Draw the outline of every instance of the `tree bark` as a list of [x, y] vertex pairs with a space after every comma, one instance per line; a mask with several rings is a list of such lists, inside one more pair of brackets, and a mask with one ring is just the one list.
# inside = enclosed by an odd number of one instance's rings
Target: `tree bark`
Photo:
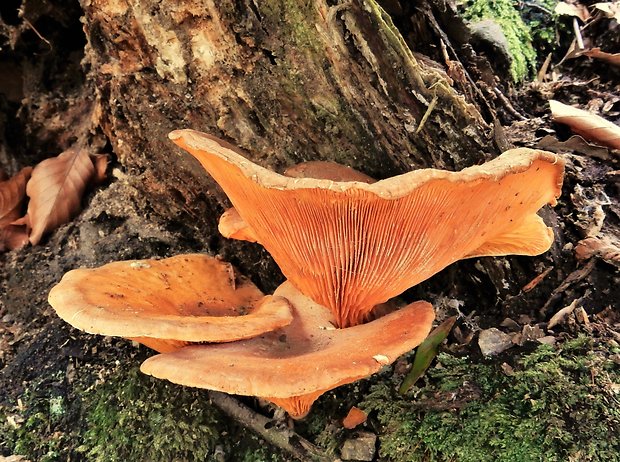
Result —
[[213, 217], [205, 214], [224, 202], [221, 195], [212, 198], [208, 192], [216, 189], [194, 162], [170, 145], [166, 135], [174, 128], [194, 128], [217, 135], [248, 151], [254, 161], [278, 170], [302, 161], [314, 159], [338, 161], [380, 178], [423, 167], [459, 169], [497, 155], [491, 128], [475, 105], [451, 87], [452, 81], [438, 64], [416, 60], [390, 18], [374, 0], [343, 2], [331, 6], [324, 0], [301, 2], [248, 0], [233, 2], [91, 0], [83, 2], [88, 46], [89, 79], [96, 91], [102, 126], [123, 166], [142, 176], [145, 191], [152, 199], [153, 206], [165, 216], [184, 207], [203, 212], [197, 219], [208, 232], [214, 229]]

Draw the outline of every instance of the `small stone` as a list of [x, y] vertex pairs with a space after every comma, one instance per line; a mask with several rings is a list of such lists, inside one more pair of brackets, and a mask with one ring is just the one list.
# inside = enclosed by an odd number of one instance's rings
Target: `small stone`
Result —
[[505, 318], [499, 326], [504, 327], [512, 331], [517, 331], [521, 329], [521, 327], [517, 322], [510, 318]]
[[506, 376], [514, 376], [514, 369], [508, 363], [504, 362], [501, 366], [502, 370]]
[[554, 346], [556, 342], [556, 338], [553, 336], [543, 336], [545, 337], [538, 338], [537, 341], [542, 344], [551, 345], [549, 346]]
[[544, 332], [541, 328], [537, 326], [533, 326], [525, 325], [521, 333], [522, 335], [520, 346], [527, 342], [535, 341], [545, 336]]
[[496, 328], [490, 328], [480, 332], [478, 342], [481, 351], [484, 356], [492, 356], [500, 353], [513, 346], [512, 337]]
[[341, 460], [371, 461], [374, 459], [376, 448], [376, 440], [377, 438], [375, 434], [368, 432], [360, 432], [353, 438], [345, 441], [341, 449]]

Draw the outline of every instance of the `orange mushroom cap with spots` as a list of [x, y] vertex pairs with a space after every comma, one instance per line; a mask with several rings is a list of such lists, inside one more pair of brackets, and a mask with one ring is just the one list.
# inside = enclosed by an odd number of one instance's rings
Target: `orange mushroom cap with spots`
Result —
[[214, 137], [192, 130], [178, 130], [170, 134], [171, 139], [198, 159], [228, 195], [240, 217], [251, 229], [259, 242], [268, 250], [287, 278], [303, 293], [332, 310], [339, 328], [364, 322], [374, 307], [433, 275], [455, 261], [473, 256], [514, 254], [536, 255], [548, 250], [553, 240], [553, 233], [535, 213], [545, 204], [554, 204], [561, 191], [564, 163], [560, 157], [548, 152], [523, 148], [510, 150], [490, 162], [455, 172], [432, 169], [421, 169], [371, 184], [357, 181], [337, 181], [307, 178], [289, 178], [260, 167], [243, 156], [239, 149]]
[[114, 262], [95, 269], [78, 269], [68, 272], [49, 294], [49, 302], [60, 317], [75, 327], [90, 333], [131, 338], [161, 352], [173, 351], [192, 342], [228, 342], [252, 337], [291, 323], [292, 315], [288, 302], [281, 297], [266, 296], [246, 278], [235, 274], [232, 265], [212, 257], [199, 254], [189, 254], [158, 260], [141, 260]]
[[285, 297], [291, 304], [294, 314], [292, 324], [252, 339], [226, 344], [189, 346], [172, 353], [158, 355], [146, 360], [141, 367], [142, 372], [183, 385], [264, 398], [282, 407], [294, 418], [301, 418], [307, 414], [313, 402], [326, 391], [371, 375], [421, 343], [430, 331], [434, 315], [432, 306], [426, 302], [417, 302], [369, 323], [345, 329], [336, 329], [333, 325], [335, 321], [331, 312], [302, 294], [290, 282], [285, 282], [273, 295]]

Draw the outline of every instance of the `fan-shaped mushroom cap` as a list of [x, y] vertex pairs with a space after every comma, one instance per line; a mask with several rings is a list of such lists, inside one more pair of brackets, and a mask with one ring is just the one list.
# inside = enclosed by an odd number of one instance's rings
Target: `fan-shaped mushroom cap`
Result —
[[114, 262], [95, 269], [79, 269], [68, 272], [49, 294], [49, 301], [60, 317], [75, 327], [90, 333], [131, 338], [159, 351], [172, 351], [191, 342], [225, 342], [248, 338], [290, 324], [292, 317], [288, 302], [281, 297], [264, 296], [260, 290], [244, 277], [236, 276], [232, 265], [209, 256], [197, 254], [189, 254], [158, 260], [141, 260]]
[[141, 366], [142, 372], [183, 385], [210, 389], [235, 394], [263, 397], [281, 406], [293, 417], [300, 418], [306, 415], [314, 401], [327, 390], [367, 377], [421, 343], [429, 333], [434, 316], [432, 306], [425, 302], [417, 302], [370, 323], [344, 329], [335, 329], [331, 312], [300, 293], [292, 284], [286, 282], [273, 294], [287, 298], [294, 310], [294, 319], [290, 325], [252, 339], [226, 344], [189, 346], [172, 353], [158, 355], [148, 359]]
[[169, 135], [173, 141], [196, 157], [222, 187], [241, 217], [253, 231], [262, 245], [269, 251], [288, 279], [303, 293], [332, 310], [340, 327], [358, 324], [364, 320], [372, 308], [431, 276], [455, 261], [472, 256], [510, 254], [535, 255], [547, 251], [554, 235], [535, 214], [546, 203], [554, 204], [561, 191], [564, 162], [557, 156], [548, 152], [523, 148], [510, 150], [490, 162], [455, 172], [427, 169], [417, 170], [372, 184], [286, 177], [267, 170], [251, 162], [230, 144], [193, 130], [178, 130]]

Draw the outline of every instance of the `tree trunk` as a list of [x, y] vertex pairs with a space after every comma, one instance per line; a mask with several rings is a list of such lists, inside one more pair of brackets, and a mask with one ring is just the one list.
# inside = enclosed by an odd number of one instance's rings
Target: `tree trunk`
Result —
[[[194, 174], [194, 164], [171, 147], [166, 135], [171, 129], [189, 127], [216, 134], [247, 150], [254, 160], [277, 170], [311, 158], [345, 163], [376, 177], [385, 177], [420, 167], [459, 168], [487, 159], [497, 153], [490, 138], [491, 130], [476, 107], [453, 89], [450, 78], [435, 64], [416, 60], [386, 13], [374, 1], [352, 2], [331, 6], [322, 1], [302, 2], [203, 2], [134, 2], [95, 0], [86, 3], [86, 26], [89, 43], [87, 55], [103, 116], [102, 125], [123, 165], [147, 170], [144, 174], [179, 190], [190, 202], [200, 192], [187, 177], [201, 181], [203, 173]], [[172, 194], [158, 194], [155, 202], [168, 207]]]
[[[332, 5], [323, 0], [298, 2], [244, 0], [233, 2], [91, 0], [83, 2], [87, 40], [88, 85], [96, 92], [96, 113], [101, 115], [99, 122], [122, 166], [135, 176], [151, 207], [167, 220], [193, 223], [207, 236], [216, 236], [216, 220], [226, 201], [218, 188], [194, 161], [171, 145], [166, 136], [172, 129], [193, 128], [219, 136], [246, 150], [253, 160], [276, 170], [307, 160], [330, 160], [346, 164], [379, 179], [422, 167], [457, 169], [487, 160], [499, 153], [494, 143], [492, 126], [483, 118], [473, 98], [469, 100], [453, 88], [453, 81], [437, 62], [415, 58], [387, 13], [373, 0], [343, 2]], [[248, 268], [236, 243], [229, 253], [227, 244], [217, 240], [209, 250], [235, 254], [241, 267]], [[468, 89], [464, 94], [476, 94], [469, 82], [460, 82]]]

